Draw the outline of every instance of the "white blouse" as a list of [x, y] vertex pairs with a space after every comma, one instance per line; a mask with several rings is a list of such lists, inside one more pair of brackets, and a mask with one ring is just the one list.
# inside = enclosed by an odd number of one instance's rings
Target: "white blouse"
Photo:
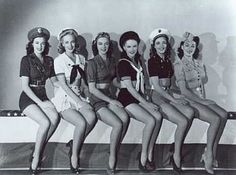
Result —
[[[77, 72], [77, 76], [75, 80], [71, 85], [70, 82], [69, 84], [71, 71], [73, 67], [73, 65], [79, 65], [84, 71], [85, 64], [85, 60], [84, 56], [80, 55], [76, 55], [76, 61], [74, 62], [64, 53], [55, 58], [54, 63], [54, 67], [56, 75], [64, 74], [68, 85], [82, 100], [86, 101], [88, 101], [81, 96], [80, 95], [80, 90], [81, 80], [81, 76], [79, 72]], [[82, 107], [76, 103], [61, 87], [55, 87], [54, 93], [54, 97], [51, 100], [54, 104], [58, 112], [61, 112], [65, 110], [70, 108], [78, 110]]]

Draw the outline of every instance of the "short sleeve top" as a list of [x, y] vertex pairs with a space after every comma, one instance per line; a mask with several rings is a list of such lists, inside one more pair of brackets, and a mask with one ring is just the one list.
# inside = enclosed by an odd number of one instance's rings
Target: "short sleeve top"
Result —
[[[85, 63], [85, 57], [81, 55], [76, 54], [76, 60], [74, 63], [65, 53], [65, 52], [55, 58], [54, 63], [55, 72], [57, 75], [60, 74], [64, 74], [67, 81], [68, 80], [70, 79], [71, 71], [73, 67], [73, 65], [79, 65], [84, 71]], [[77, 78], [81, 78], [81, 76], [78, 72], [77, 77]]]
[[23, 76], [29, 77], [29, 81], [30, 83], [33, 81], [41, 81], [45, 83], [45, 82], [47, 79], [52, 77], [55, 76], [53, 58], [48, 56], [44, 56], [43, 59], [43, 63], [41, 63], [41, 62], [37, 56], [34, 53], [23, 57], [21, 61], [20, 70], [20, 77]]
[[150, 77], [157, 76], [161, 79], [162, 78], [170, 78], [172, 77], [174, 72], [173, 69], [171, 61], [168, 59], [162, 59], [159, 57], [151, 57], [148, 61], [148, 69], [149, 75]]
[[201, 86], [202, 85], [202, 81], [205, 77], [206, 76], [204, 66], [201, 60], [189, 60], [183, 57], [181, 61], [179, 58], [175, 61], [174, 66], [174, 71], [176, 79], [177, 85], [179, 81], [184, 81], [186, 82], [186, 86], [191, 89], [192, 88], [196, 88]]
[[130, 81], [136, 81], [137, 78], [136, 77], [137, 72], [136, 71], [131, 65], [128, 61], [124, 60], [120, 60], [118, 64], [118, 75], [121, 80], [130, 79], [132, 80]]
[[116, 62], [114, 58], [110, 58], [105, 60], [104, 61], [100, 55], [96, 55], [95, 57], [87, 61], [86, 68], [87, 78], [88, 82], [103, 83], [111, 83], [114, 78], [116, 75]]

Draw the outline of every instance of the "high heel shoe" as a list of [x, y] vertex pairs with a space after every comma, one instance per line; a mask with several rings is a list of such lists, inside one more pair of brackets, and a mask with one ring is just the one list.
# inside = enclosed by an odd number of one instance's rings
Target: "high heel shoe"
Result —
[[146, 167], [148, 171], [154, 171], [156, 168], [154, 160], [151, 161], [147, 160]]
[[[218, 162], [214, 157], [213, 160], [212, 166], [216, 168], [220, 167], [219, 166], [219, 163]], [[204, 151], [204, 155], [206, 152], [207, 148], [205, 146]]]
[[32, 169], [32, 162], [34, 158], [35, 157], [31, 156], [30, 161], [31, 159], [30, 164], [31, 162], [29, 170], [31, 174], [31, 175], [35, 175], [38, 174], [38, 169], [37, 171], [38, 166], [36, 166], [36, 169]]
[[148, 172], [148, 170], [145, 163], [145, 165], [142, 165], [141, 158], [141, 152], [139, 152], [136, 159], [138, 159], [139, 163], [138, 165], [139, 169], [143, 172]]
[[107, 171], [106, 169], [108, 175], [114, 175], [115, 173], [115, 169], [114, 168], [110, 168], [108, 165]]
[[79, 174], [79, 170], [78, 165], [75, 169], [73, 166], [71, 161], [72, 155], [72, 148], [71, 146], [68, 154], [69, 155], [70, 167], [72, 173]]
[[173, 170], [178, 173], [184, 172], [183, 171], [183, 169], [182, 171], [181, 166], [179, 167], [177, 166], [174, 160], [174, 156], [173, 155], [175, 154], [172, 154], [170, 158], [170, 161], [173, 167]]
[[207, 158], [205, 154], [206, 153], [203, 153], [201, 158], [200, 162], [204, 163], [205, 171], [206, 169], [207, 173], [212, 174], [214, 174], [214, 171], [212, 165], [212, 160], [211, 162], [207, 162]]

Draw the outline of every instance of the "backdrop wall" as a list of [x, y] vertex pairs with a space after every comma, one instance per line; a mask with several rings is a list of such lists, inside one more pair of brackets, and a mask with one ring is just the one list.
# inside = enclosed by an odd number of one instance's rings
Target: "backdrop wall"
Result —
[[[42, 26], [48, 28], [51, 34], [50, 42], [52, 46], [50, 52], [50, 56], [57, 57], [57, 51], [56, 47], [58, 43], [56, 37], [60, 30], [67, 27], [75, 28], [83, 37], [82, 44], [84, 49], [83, 52], [87, 58], [91, 58], [91, 43], [93, 38], [98, 32], [105, 31], [109, 32], [114, 41], [118, 41], [121, 34], [128, 30], [134, 30], [139, 34], [143, 41], [140, 50], [144, 55], [144, 59], [148, 59], [150, 45], [148, 39], [149, 33], [155, 28], [160, 27], [169, 29], [173, 36], [173, 48], [177, 47], [184, 31], [189, 31], [196, 35], [200, 35], [201, 45], [202, 57], [207, 69], [207, 73], [209, 80], [205, 86], [207, 97], [214, 100], [219, 104], [229, 110], [236, 110], [236, 93], [234, 93], [236, 86], [236, 48], [236, 13], [234, 0], [207, 0], [145, 0], [122, 0], [118, 1], [106, 0], [42, 0], [38, 1], [30, 0], [0, 0], [0, 103], [0, 109], [18, 109], [18, 101], [21, 90], [19, 74], [19, 70], [21, 58], [25, 55], [25, 48], [27, 41], [27, 32], [32, 28], [36, 26]], [[49, 87], [49, 96], [52, 96], [52, 91]]]

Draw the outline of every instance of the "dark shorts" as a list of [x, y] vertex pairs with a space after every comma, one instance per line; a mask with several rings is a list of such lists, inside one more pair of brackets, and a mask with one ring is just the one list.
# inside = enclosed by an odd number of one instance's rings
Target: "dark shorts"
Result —
[[128, 106], [130, 104], [134, 103], [139, 104], [140, 102], [135, 98], [131, 95], [127, 89], [128, 88], [121, 88], [119, 93], [118, 96], [117, 100], [121, 102], [124, 107]]
[[[37, 104], [29, 97], [28, 96], [25, 92], [22, 92], [20, 96], [19, 103], [19, 107], [21, 111], [24, 111], [25, 108], [32, 104]], [[46, 94], [46, 92], [45, 88], [41, 89], [43, 88], [37, 90], [37, 89], [34, 88], [32, 89], [33, 91], [36, 95], [36, 96], [40, 98], [40, 100], [44, 101], [49, 100]]]
[[[91, 95], [89, 99], [90, 101], [90, 103], [94, 109], [95, 113], [96, 112], [103, 107], [107, 107], [108, 106], [108, 102], [102, 100], [98, 98], [94, 95]], [[111, 96], [110, 91], [109, 89], [98, 89], [103, 93], [105, 93], [103, 94], [110, 97]]]

